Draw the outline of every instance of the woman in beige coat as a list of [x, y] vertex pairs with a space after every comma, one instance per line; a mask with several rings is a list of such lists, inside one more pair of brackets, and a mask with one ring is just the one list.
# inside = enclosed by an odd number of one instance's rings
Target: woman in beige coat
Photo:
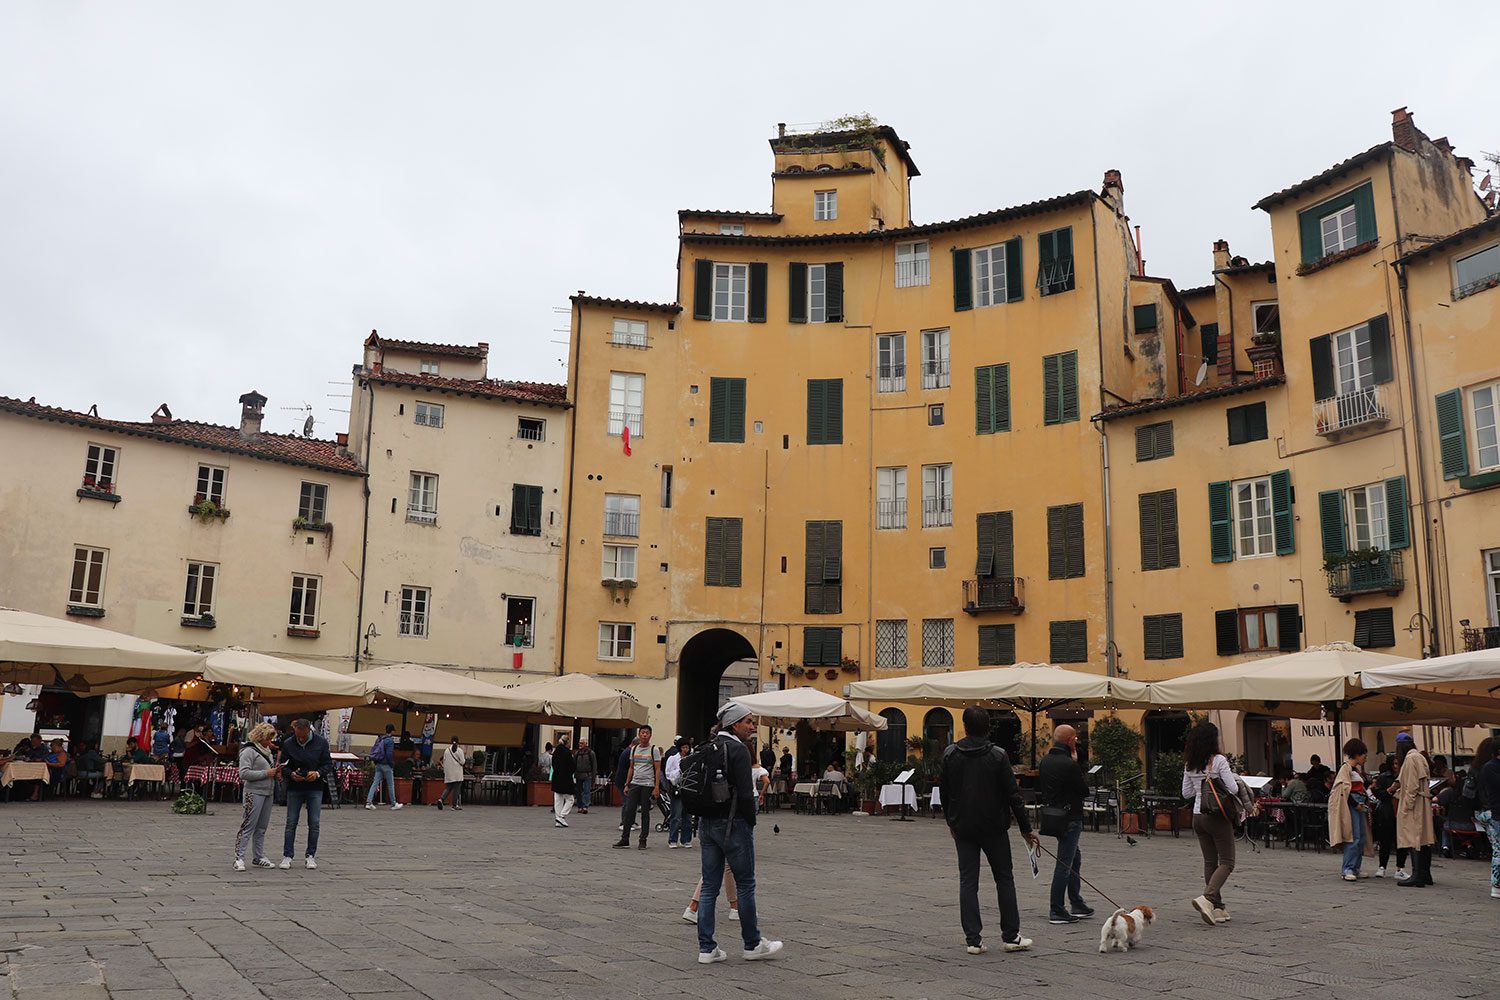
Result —
[[1396, 796], [1397, 846], [1411, 850], [1413, 861], [1412, 877], [1398, 883], [1404, 887], [1425, 887], [1433, 884], [1431, 877], [1431, 846], [1435, 840], [1429, 783], [1430, 771], [1425, 757], [1417, 750], [1410, 733], [1402, 731], [1397, 737], [1399, 766], [1398, 779], [1392, 790]]
[[1345, 761], [1336, 776], [1328, 799], [1327, 814], [1330, 847], [1344, 846], [1341, 875], [1347, 881], [1357, 881], [1361, 876], [1360, 870], [1363, 858], [1373, 854], [1370, 818], [1369, 795], [1363, 770], [1368, 751], [1367, 745], [1360, 739], [1352, 738], [1342, 747]]

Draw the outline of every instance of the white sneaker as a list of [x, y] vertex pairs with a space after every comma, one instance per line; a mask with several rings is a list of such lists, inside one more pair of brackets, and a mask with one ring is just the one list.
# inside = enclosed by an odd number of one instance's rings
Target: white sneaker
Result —
[[1490, 891], [1490, 897], [1496, 899], [1500, 899], [1500, 888], [1492, 887]]
[[367, 802], [364, 807], [365, 809], [369, 810], [373, 810], [376, 808], [374, 804], [370, 802]]
[[667, 845], [669, 849], [679, 849], [681, 845], [675, 842], [671, 842]]
[[1342, 876], [1345, 881], [1350, 882], [1357, 881], [1358, 877], [1354, 872], [1347, 872]]
[[1227, 910], [1223, 908], [1215, 908], [1213, 911], [1213, 917], [1216, 924], [1225, 923], [1230, 922], [1231, 918]]
[[1021, 937], [1014, 941], [1006, 941], [1002, 942], [1002, 947], [1005, 952], [1017, 952], [1029, 950], [1033, 943], [1031, 939]]
[[682, 921], [692, 924], [697, 924], [698, 920], [698, 913], [690, 906], [683, 911]]
[[973, 955], [978, 955], [985, 954], [988, 950], [987, 946], [983, 944], [976, 945], [967, 945], [965, 949], [968, 954]]
[[740, 920], [740, 910], [736, 907], [731, 907], [729, 917], [730, 921], [739, 922]]
[[404, 808], [405, 803], [396, 803], [391, 806], [391, 810], [399, 810]]
[[318, 866], [314, 856], [307, 856], [305, 860], [305, 867], [310, 870], [315, 870]]
[[[728, 955], [721, 949], [716, 948], [712, 953], [698, 953], [698, 960], [699, 964], [711, 964], [725, 961]], [[745, 954], [747, 958], [751, 955], [748, 951]]]
[[277, 867], [274, 863], [267, 858], [262, 857], [260, 858], [255, 858], [252, 862], [253, 867], [268, 869]]
[[569, 825], [564, 819], [554, 816], [554, 822], [556, 827], [565, 828], [569, 826]]
[[1398, 881], [1408, 880], [1410, 877], [1409, 873], [1403, 869], [1398, 869], [1395, 876]]
[[1204, 896], [1200, 895], [1191, 901], [1192, 908], [1197, 912], [1204, 922], [1210, 925], [1214, 924], [1212, 912], [1214, 908], [1212, 903]]
[[783, 942], [763, 938], [755, 948], [743, 951], [742, 956], [746, 961], [767, 959], [772, 957], [784, 948]]
[[1386, 874], [1386, 870], [1384, 866], [1382, 866], [1377, 868], [1374, 874], [1374, 877], [1379, 878], [1384, 878]]
[[234, 861], [233, 870], [237, 872], [242, 872], [246, 871], [246, 864], [242, 857]]
[[289, 870], [292, 865], [292, 859], [288, 857], [283, 857], [283, 858], [278, 866], [281, 870]]

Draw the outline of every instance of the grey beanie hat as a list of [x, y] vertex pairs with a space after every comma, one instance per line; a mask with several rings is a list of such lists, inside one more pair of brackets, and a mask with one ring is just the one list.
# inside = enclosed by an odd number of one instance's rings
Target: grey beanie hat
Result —
[[717, 717], [720, 726], [726, 728], [742, 720], [752, 714], [750, 709], [736, 702], [729, 702], [720, 709]]

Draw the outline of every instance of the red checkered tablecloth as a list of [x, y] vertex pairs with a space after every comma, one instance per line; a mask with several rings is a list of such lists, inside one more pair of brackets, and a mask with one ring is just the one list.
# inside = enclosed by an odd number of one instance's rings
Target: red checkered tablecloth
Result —
[[237, 767], [225, 765], [195, 765], [187, 769], [185, 781], [189, 783], [210, 784], [229, 784], [236, 785], [241, 784]]

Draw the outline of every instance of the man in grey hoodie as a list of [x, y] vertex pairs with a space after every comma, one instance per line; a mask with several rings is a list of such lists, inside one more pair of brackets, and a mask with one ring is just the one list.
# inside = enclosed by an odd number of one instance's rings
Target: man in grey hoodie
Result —
[[271, 816], [275, 782], [281, 770], [275, 762], [272, 742], [276, 735], [275, 727], [262, 722], [251, 731], [248, 742], [241, 748], [238, 764], [244, 799], [244, 816], [236, 841], [236, 858], [233, 870], [246, 871], [245, 852], [253, 836], [253, 866], [261, 868], [271, 868], [275, 865], [264, 854], [264, 838]]

